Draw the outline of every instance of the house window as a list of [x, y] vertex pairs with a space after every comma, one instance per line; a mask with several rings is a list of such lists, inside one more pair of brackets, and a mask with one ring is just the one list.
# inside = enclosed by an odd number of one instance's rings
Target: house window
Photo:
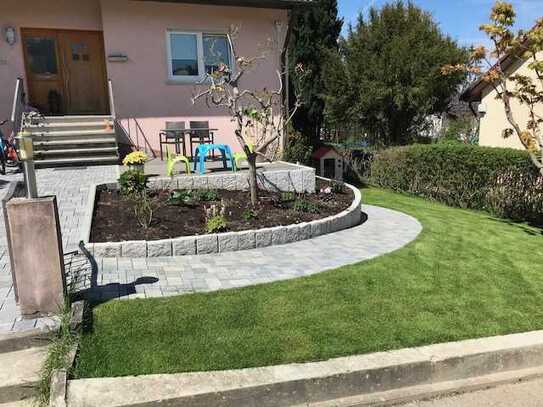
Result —
[[221, 34], [212, 34], [196, 32], [182, 32], [170, 31], [167, 36], [168, 46], [168, 71], [169, 79], [174, 81], [194, 83], [204, 79], [206, 73], [212, 73], [221, 64], [225, 64], [231, 67], [231, 57], [230, 46], [227, 35]]

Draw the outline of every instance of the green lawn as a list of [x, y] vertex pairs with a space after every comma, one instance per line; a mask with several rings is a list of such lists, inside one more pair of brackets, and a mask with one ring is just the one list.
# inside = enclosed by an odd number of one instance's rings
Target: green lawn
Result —
[[366, 202], [403, 211], [419, 219], [425, 228], [417, 240], [401, 250], [380, 258], [301, 279], [215, 293], [190, 295], [161, 299], [110, 302], [94, 309], [93, 332], [83, 336], [79, 361], [75, 372], [78, 377], [113, 376], [227, 369], [326, 359], [334, 357], [485, 336], [543, 329], [543, 235], [541, 230], [497, 220], [484, 213], [456, 209], [408, 196], [373, 189], [363, 191]]

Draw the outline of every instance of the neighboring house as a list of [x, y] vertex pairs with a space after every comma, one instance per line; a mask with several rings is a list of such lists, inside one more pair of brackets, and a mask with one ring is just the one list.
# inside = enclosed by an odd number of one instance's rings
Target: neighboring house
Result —
[[[506, 138], [503, 137], [503, 130], [512, 127], [507, 120], [504, 108], [502, 101], [496, 98], [497, 92], [490, 83], [480, 80], [476, 80], [462, 95], [462, 100], [469, 102], [472, 107], [472, 111], [479, 121], [479, 144], [483, 146], [504, 147], [519, 149], [524, 148], [516, 134]], [[502, 60], [502, 66], [508, 76], [515, 74], [523, 75], [532, 77], [536, 80], [535, 71], [528, 69], [529, 60], [523, 60], [516, 56], [510, 55]], [[516, 100], [512, 100], [512, 108], [515, 119], [524, 130], [529, 118], [529, 111], [527, 105], [522, 105]], [[543, 115], [543, 104], [539, 108], [539, 114]], [[539, 52], [538, 58], [543, 60], [543, 52]], [[514, 89], [514, 84], [510, 83], [510, 89]]]
[[[10, 117], [17, 77], [23, 77], [29, 104], [36, 107], [45, 115], [92, 115], [103, 121], [110, 115], [110, 95], [114, 99], [115, 116], [122, 128], [134, 138], [147, 139], [154, 150], [158, 150], [159, 132], [167, 121], [210, 121], [210, 126], [217, 129], [216, 142], [230, 144], [235, 151], [239, 149], [233, 130], [234, 126], [226, 112], [207, 107], [204, 102], [190, 103], [196, 86], [206, 71], [219, 62], [234, 64], [226, 37], [232, 26], [240, 29], [235, 44], [239, 55], [250, 57], [260, 55], [263, 47], [273, 43], [275, 50], [243, 79], [243, 86], [258, 89], [278, 87], [276, 72], [285, 65], [285, 43], [287, 39], [290, 11], [295, 6], [306, 4], [311, 0], [163, 0], [157, 1], [133, 0], [0, 0], [0, 26], [3, 35], [0, 39], [0, 119]], [[108, 79], [113, 91], [108, 93]], [[90, 131], [92, 126], [79, 127]], [[95, 130], [100, 122], [93, 121]], [[59, 118], [55, 123], [62, 124]]]

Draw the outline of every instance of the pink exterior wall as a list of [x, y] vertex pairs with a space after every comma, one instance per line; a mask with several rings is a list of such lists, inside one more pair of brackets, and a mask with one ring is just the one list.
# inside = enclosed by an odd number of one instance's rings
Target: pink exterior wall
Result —
[[[271, 39], [276, 39], [280, 49], [273, 53], [252, 72], [246, 76], [242, 85], [258, 89], [277, 87], [276, 70], [280, 68], [280, 54], [287, 28], [287, 12], [283, 10], [257, 9], [238, 7], [227, 7], [121, 0], [0, 0], [0, 27], [11, 25], [15, 27], [103, 30], [104, 36], [108, 77], [113, 81], [117, 117], [126, 125], [128, 118], [136, 118], [153, 148], [158, 149], [158, 131], [164, 127], [164, 121], [183, 120], [187, 122], [191, 120], [209, 120], [211, 127], [219, 129], [215, 141], [230, 144], [234, 150], [240, 150], [233, 133], [233, 126], [226, 112], [210, 109], [202, 102], [193, 107], [191, 100], [195, 87], [189, 84], [173, 84], [168, 81], [167, 67], [166, 34], [167, 30], [217, 32], [227, 33], [232, 25], [241, 28], [236, 43], [238, 54], [249, 57], [259, 55], [261, 47]], [[17, 44], [11, 48], [0, 38], [0, 119], [9, 117], [16, 78], [24, 75], [23, 54], [19, 34]], [[128, 56], [128, 63], [107, 62], [107, 55], [121, 53]], [[277, 33], [275, 21], [282, 21], [282, 29]], [[130, 132], [136, 133], [133, 125]]]
[[[189, 84], [173, 84], [168, 81], [166, 34], [168, 30], [216, 32], [227, 33], [232, 24], [241, 28], [236, 44], [238, 54], [245, 56], [259, 55], [259, 44], [264, 44], [275, 35], [275, 21], [283, 21], [283, 35], [287, 26], [287, 12], [275, 10], [165, 3], [122, 0], [101, 0], [106, 54], [121, 53], [128, 56], [128, 63], [108, 63], [108, 73], [113, 82], [117, 114], [119, 118], [136, 117], [152, 146], [158, 149], [158, 134], [166, 120], [172, 121], [183, 120], [187, 122], [191, 120], [209, 120], [211, 127], [220, 129], [216, 135], [216, 142], [229, 144], [235, 150], [240, 150], [233, 131], [234, 126], [226, 112], [208, 108], [202, 101], [194, 105], [190, 102], [196, 86]], [[243, 85], [259, 89], [277, 87], [276, 71], [280, 67], [280, 52], [271, 55], [244, 79]], [[130, 132], [136, 132], [133, 125]], [[282, 47], [284, 35], [280, 40]]]
[[17, 77], [25, 77], [25, 72], [23, 58], [23, 52], [20, 39], [20, 28], [46, 28], [92, 30], [102, 30], [102, 24], [99, 0], [56, 0], [52, 1], [38, 0], [0, 0], [0, 30], [7, 26], [14, 26], [17, 30], [17, 42], [14, 46], [10, 46], [0, 37], [0, 121], [10, 116], [13, 96]]

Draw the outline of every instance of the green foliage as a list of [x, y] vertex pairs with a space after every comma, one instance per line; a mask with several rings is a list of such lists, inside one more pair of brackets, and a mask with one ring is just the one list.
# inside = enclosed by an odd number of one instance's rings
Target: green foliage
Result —
[[280, 196], [280, 200], [282, 203], [286, 203], [295, 201], [296, 199], [296, 195], [294, 192], [290, 192], [286, 191], [288, 192], [281, 192]]
[[257, 218], [257, 213], [254, 209], [248, 208], [244, 210], [242, 214], [243, 219], [248, 222], [252, 220]]
[[511, 219], [515, 221], [527, 221], [535, 225], [543, 226], [543, 176], [535, 174], [535, 171], [525, 172], [515, 169], [508, 169], [498, 173], [493, 184], [488, 190], [486, 197], [488, 208], [492, 213], [499, 217]]
[[331, 192], [337, 194], [343, 194], [346, 192], [346, 188], [344, 183], [342, 182], [333, 180], [331, 183], [330, 188], [331, 186]]
[[148, 180], [143, 171], [139, 170], [132, 169], [126, 171], [122, 173], [118, 181], [120, 186], [121, 194], [126, 196], [130, 196], [136, 194], [140, 194], [146, 191], [147, 187]]
[[477, 144], [478, 140], [473, 120], [467, 119], [455, 119], [457, 120], [452, 120], [447, 123], [446, 127], [444, 127], [438, 140], [438, 142], [452, 143]]
[[[236, 289], [159, 298], [107, 302], [93, 309], [93, 327], [82, 338], [75, 377], [112, 377], [149, 374], [211, 371], [298, 363], [447, 342], [543, 329], [541, 306], [542, 278], [539, 265], [543, 264], [543, 236], [540, 229], [498, 221], [484, 213], [458, 209], [410, 196], [377, 189], [367, 189], [362, 192], [364, 203], [388, 208], [405, 213], [419, 220], [424, 228], [416, 241], [394, 252], [377, 258], [306, 277]], [[363, 240], [373, 242], [375, 236], [367, 235]], [[180, 352], [180, 345], [191, 352]]]
[[64, 369], [70, 376], [72, 368], [70, 356], [70, 352], [75, 352], [75, 346], [79, 340], [78, 335], [72, 332], [70, 328], [71, 314], [71, 306], [67, 301], [60, 317], [60, 327], [57, 335], [55, 335], [48, 347], [46, 359], [40, 371], [40, 380], [37, 389], [37, 401], [39, 406], [48, 406], [50, 397], [50, 386], [52, 374], [55, 370]]
[[176, 190], [171, 192], [171, 193], [167, 200], [168, 204], [173, 205], [186, 206], [193, 207], [198, 205], [199, 201], [199, 196], [194, 191], [190, 190]]
[[384, 5], [381, 9], [371, 8], [367, 18], [360, 14], [357, 25], [350, 30], [341, 47], [341, 56], [333, 58], [329, 64], [326, 86], [327, 100], [327, 112], [331, 121], [338, 124], [347, 123], [356, 123], [363, 127], [377, 145], [398, 145], [410, 143], [427, 124], [426, 118], [430, 115], [444, 111], [458, 86], [465, 79], [465, 73], [460, 72], [446, 77], [441, 74], [441, 67], [445, 64], [458, 64], [468, 61], [469, 51], [458, 46], [456, 42], [442, 33], [430, 14], [411, 3], [396, 2]]
[[228, 223], [226, 217], [223, 215], [216, 215], [209, 218], [206, 223], [206, 229], [207, 233], [217, 233], [226, 231], [228, 227]]
[[311, 139], [299, 132], [293, 130], [289, 130], [288, 136], [288, 140], [287, 145], [283, 154], [283, 160], [294, 163], [309, 164], [311, 163], [311, 156], [313, 151], [313, 147], [311, 143]]
[[[411, 193], [442, 202], [452, 206], [494, 211], [500, 216], [515, 212], [514, 218], [537, 222], [533, 206], [521, 204], [523, 202], [534, 202], [540, 199], [541, 189], [532, 187], [536, 182], [538, 174], [525, 151], [458, 144], [436, 144], [434, 145], [417, 145], [387, 149], [377, 154], [372, 162], [370, 182], [376, 185], [399, 191]], [[498, 182], [498, 178], [510, 171], [521, 175], [514, 176], [508, 181], [504, 178]], [[525, 198], [519, 199], [520, 192], [526, 194]]]
[[[338, 40], [343, 23], [338, 17], [337, 0], [315, 0], [316, 4], [312, 7], [301, 8], [294, 12], [289, 50], [290, 71], [294, 76], [296, 66], [301, 63], [310, 73], [307, 79], [303, 82], [298, 90], [303, 96], [303, 104], [296, 113], [293, 119], [293, 125], [295, 129], [305, 135], [309, 141], [308, 145], [315, 145], [319, 143], [320, 131], [323, 121], [323, 114], [325, 103], [323, 90], [328, 79], [324, 74], [325, 59], [328, 52], [337, 52], [338, 46]], [[293, 88], [290, 94], [294, 99], [296, 92]]]
[[320, 212], [319, 207], [315, 204], [311, 202], [301, 198], [296, 199], [296, 200], [293, 205], [293, 209], [296, 211], [300, 212], [317, 214]]
[[132, 200], [134, 207], [133, 207], [135, 218], [138, 223], [143, 229], [147, 229], [151, 226], [153, 218], [153, 214], [158, 207], [158, 201], [150, 197], [148, 193], [142, 191], [142, 193], [131, 195]]
[[196, 194], [197, 194], [198, 199], [201, 201], [207, 202], [218, 201], [220, 198], [218, 191], [214, 190], [198, 190]]

